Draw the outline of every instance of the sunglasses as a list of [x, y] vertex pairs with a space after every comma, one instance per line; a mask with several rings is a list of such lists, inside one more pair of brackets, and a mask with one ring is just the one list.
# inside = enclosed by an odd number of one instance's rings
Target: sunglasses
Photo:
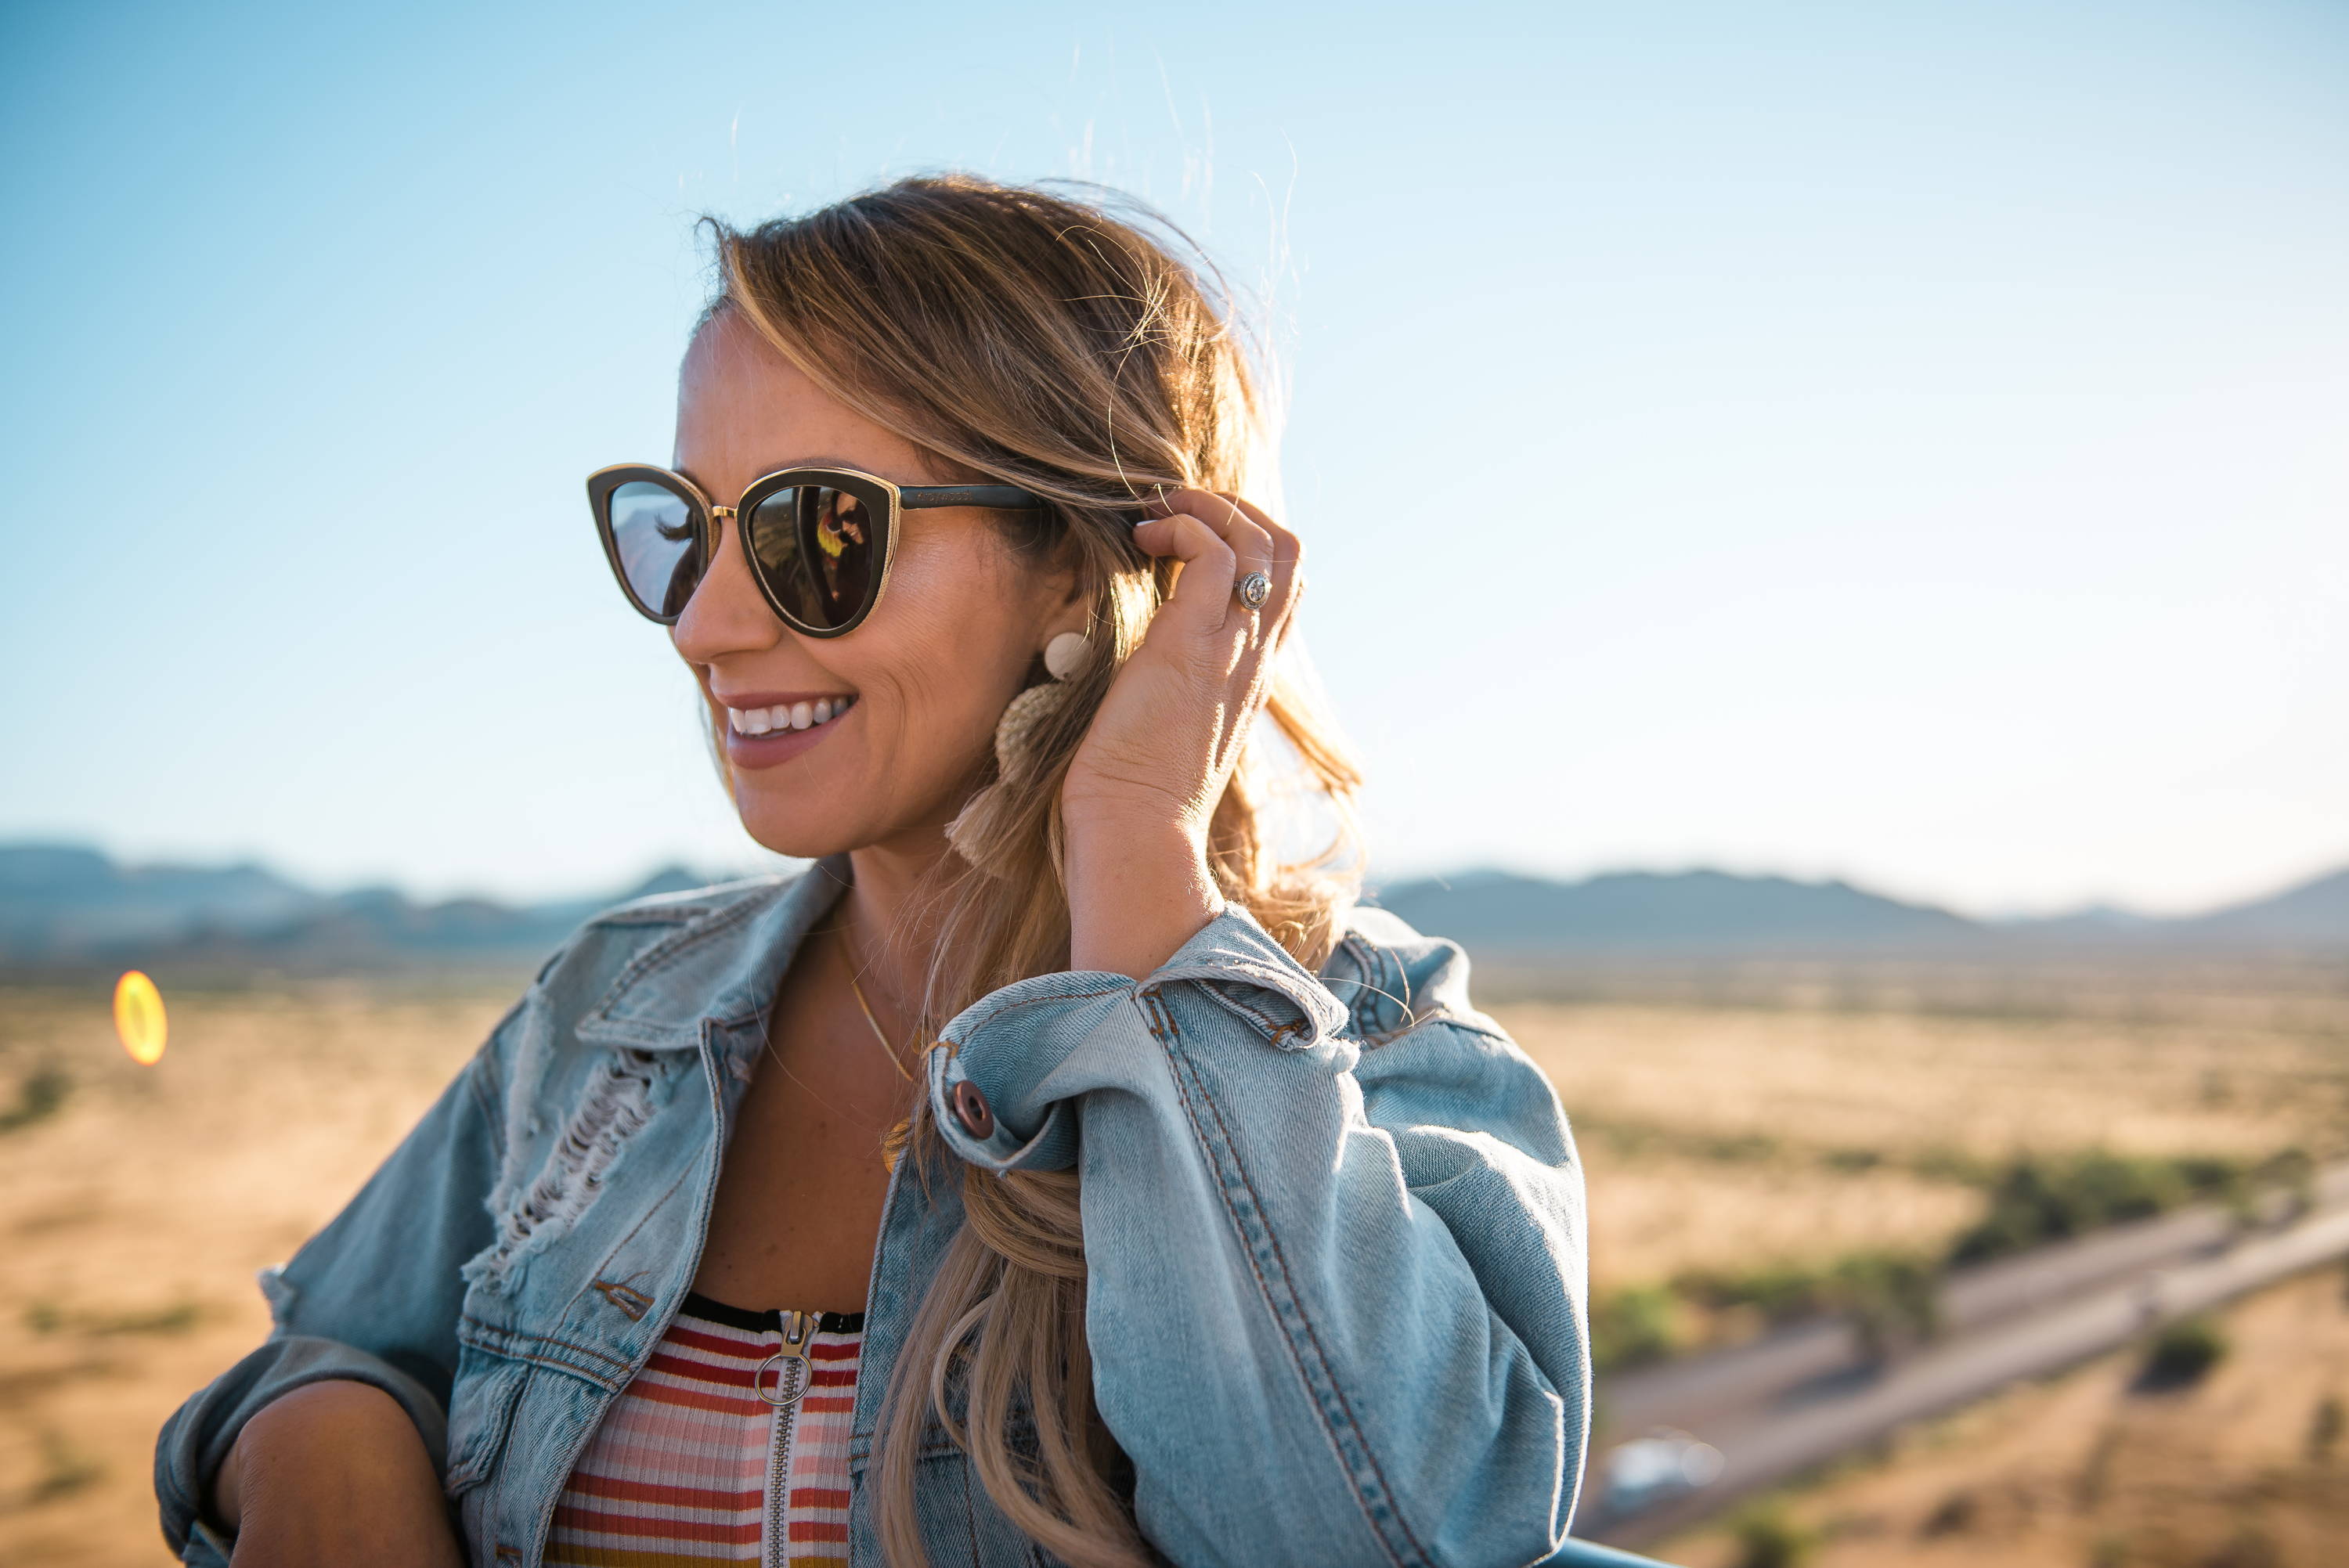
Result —
[[852, 632], [875, 607], [888, 577], [902, 511], [957, 507], [1035, 511], [1050, 504], [1044, 497], [1021, 488], [998, 484], [906, 487], [854, 469], [808, 466], [778, 470], [753, 480], [732, 507], [712, 506], [688, 479], [650, 465], [621, 464], [600, 469], [587, 479], [588, 496], [607, 559], [631, 604], [649, 620], [670, 625], [678, 620], [713, 558], [715, 524], [732, 519], [752, 576], [774, 614], [795, 632], [823, 639]]

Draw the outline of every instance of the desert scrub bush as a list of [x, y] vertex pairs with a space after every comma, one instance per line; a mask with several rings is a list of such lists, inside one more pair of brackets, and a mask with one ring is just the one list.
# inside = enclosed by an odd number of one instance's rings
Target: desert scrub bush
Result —
[[1735, 1568], [1802, 1568], [1812, 1561], [1817, 1546], [1817, 1533], [1795, 1522], [1781, 1501], [1773, 1499], [1744, 1511], [1732, 1528], [1739, 1550]]
[[79, 1492], [102, 1478], [106, 1468], [57, 1430], [44, 1430], [40, 1438], [43, 1463], [42, 1472], [30, 1487], [26, 1501], [37, 1504]]
[[1930, 1339], [1937, 1330], [1940, 1270], [1925, 1257], [1900, 1252], [1866, 1249], [1816, 1265], [1780, 1263], [1744, 1272], [1690, 1271], [1674, 1277], [1673, 1289], [1699, 1308], [1717, 1315], [1748, 1309], [1774, 1327], [1816, 1315], [1839, 1315], [1852, 1319], [1868, 1355], [1880, 1359], [1899, 1341]]
[[2163, 1390], [2190, 1387], [2204, 1378], [2227, 1355], [2230, 1346], [2220, 1326], [2208, 1317], [2189, 1316], [2165, 1326], [2150, 1342], [2136, 1384], [2142, 1390]]
[[1951, 1244], [1949, 1260], [1953, 1266], [1983, 1262], [2115, 1223], [2154, 1216], [2198, 1199], [2231, 1196], [2243, 1189], [2247, 1174], [2240, 1165], [2219, 1158], [2147, 1159], [2095, 1151], [2062, 1158], [2028, 1157], [2013, 1161], [1991, 1182], [1989, 1212]]
[[0, 1112], [0, 1133], [11, 1132], [47, 1119], [61, 1108], [74, 1086], [71, 1078], [61, 1068], [52, 1064], [35, 1068], [19, 1085], [16, 1105]]
[[2344, 1432], [2345, 1421], [2344, 1403], [2337, 1395], [2327, 1394], [2319, 1401], [2313, 1410], [2305, 1444], [2307, 1458], [2311, 1463], [2324, 1464], [2331, 1460]]
[[1682, 1347], [1679, 1304], [1667, 1287], [1651, 1284], [1617, 1290], [1593, 1301], [1590, 1315], [1591, 1352], [1594, 1369], [1603, 1372], [1617, 1371], [1668, 1358]]
[[1674, 1275], [1671, 1290], [1705, 1312], [1717, 1315], [1748, 1310], [1774, 1327], [1824, 1311], [1828, 1304], [1827, 1280], [1833, 1266], [1777, 1261], [1746, 1270], [1693, 1269]]
[[1939, 1331], [1940, 1271], [1912, 1255], [1884, 1253], [1854, 1253], [1838, 1262], [1829, 1277], [1830, 1297], [1835, 1308], [1851, 1319], [1865, 1358], [1881, 1362], [1903, 1343], [1921, 1343], [1933, 1339]]
[[22, 1321], [36, 1336], [50, 1336], [67, 1333], [92, 1336], [180, 1335], [197, 1327], [210, 1314], [204, 1303], [183, 1297], [163, 1305], [141, 1310], [118, 1311], [90, 1311], [68, 1309], [49, 1299], [36, 1300], [25, 1311]]
[[2289, 1200], [2289, 1213], [2296, 1217], [2314, 1208], [2318, 1197], [2316, 1185], [2317, 1161], [2305, 1149], [2294, 1146], [2282, 1150], [2261, 1161], [2249, 1174], [2249, 1182], [2259, 1190], [2282, 1191]]

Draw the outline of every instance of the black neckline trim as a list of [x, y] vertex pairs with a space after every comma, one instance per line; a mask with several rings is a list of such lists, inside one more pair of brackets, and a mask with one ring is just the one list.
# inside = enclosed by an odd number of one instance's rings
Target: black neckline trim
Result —
[[[747, 1331], [781, 1331], [781, 1309], [756, 1310], [735, 1305], [688, 1291], [681, 1309], [693, 1316]], [[818, 1332], [837, 1333], [857, 1333], [863, 1330], [864, 1313], [847, 1314], [824, 1312], [818, 1315]]]

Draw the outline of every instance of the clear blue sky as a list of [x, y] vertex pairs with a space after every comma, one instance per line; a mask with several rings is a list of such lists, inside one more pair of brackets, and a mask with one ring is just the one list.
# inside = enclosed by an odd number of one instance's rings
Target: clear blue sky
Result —
[[[667, 454], [673, 367], [707, 279], [694, 215], [766, 216], [925, 167], [1101, 178], [1155, 199], [1265, 296], [1293, 394], [1283, 507], [1315, 551], [1310, 648], [1373, 773], [1374, 852], [1387, 872], [1495, 861], [1554, 872], [1703, 862], [1851, 878], [1980, 910], [2107, 898], [2187, 908], [2349, 860], [2349, 7], [2327, 1], [1889, 4], [617, 6], [21, 5], [6, 7], [0, 441], [12, 487], [0, 643], [0, 837], [84, 837], [131, 856], [260, 856], [316, 879], [531, 894], [607, 886], [665, 859], [750, 861], [695, 740], [691, 690], [660, 635], [624, 609], [590, 535], [579, 480], [602, 463]], [[1438, 562], [1414, 545], [1421, 498], [1468, 494], [1482, 534]]]

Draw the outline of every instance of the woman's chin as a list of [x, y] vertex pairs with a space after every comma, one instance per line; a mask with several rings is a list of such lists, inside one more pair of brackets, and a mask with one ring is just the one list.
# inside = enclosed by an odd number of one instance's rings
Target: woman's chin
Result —
[[780, 801], [752, 801], [737, 791], [741, 820], [747, 835], [765, 851], [789, 859], [812, 861], [858, 849], [871, 841], [869, 835], [846, 823], [829, 824], [821, 811], [791, 811]]
[[736, 774], [733, 793], [739, 817], [747, 834], [764, 850], [789, 858], [812, 861], [860, 849], [894, 836], [899, 826], [882, 810], [886, 794], [878, 785], [860, 782], [844, 785], [828, 779], [822, 787], [790, 769], [777, 772]]
[[943, 807], [900, 815], [872, 810], [878, 790], [864, 795], [862, 810], [849, 808], [839, 793], [743, 788], [739, 780], [735, 793], [739, 817], [747, 834], [764, 850], [791, 859], [812, 861], [867, 848], [882, 848], [920, 858], [945, 846], [943, 826], [953, 811]]

